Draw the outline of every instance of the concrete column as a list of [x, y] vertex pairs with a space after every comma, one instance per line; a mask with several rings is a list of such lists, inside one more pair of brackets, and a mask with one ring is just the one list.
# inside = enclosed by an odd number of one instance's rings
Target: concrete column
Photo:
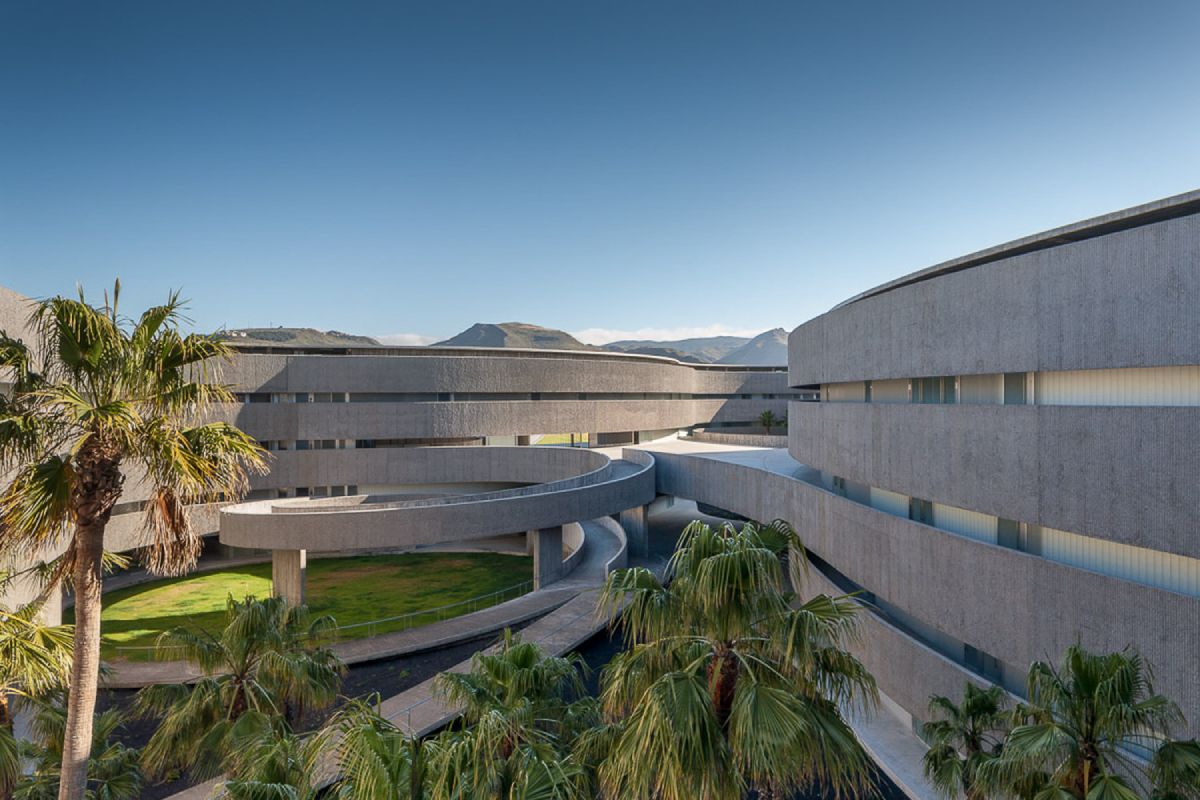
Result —
[[648, 536], [647, 513], [648, 506], [639, 506], [620, 512], [619, 521], [626, 534], [629, 556], [635, 558], [648, 556]]
[[563, 564], [562, 526], [538, 529], [530, 532], [529, 538], [533, 543], [533, 578], [535, 591], [556, 581], [562, 576]]
[[274, 596], [285, 597], [292, 606], [305, 604], [306, 550], [272, 550], [272, 591]]

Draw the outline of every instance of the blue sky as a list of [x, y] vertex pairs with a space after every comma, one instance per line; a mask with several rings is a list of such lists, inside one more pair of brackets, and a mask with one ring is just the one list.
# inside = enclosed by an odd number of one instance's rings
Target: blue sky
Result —
[[0, 2], [0, 284], [35, 297], [71, 291], [78, 281], [95, 294], [119, 274], [130, 305], [153, 303], [177, 286], [190, 298], [196, 326], [303, 325], [377, 335], [448, 336], [476, 321], [522, 320], [583, 333], [593, 341], [640, 332], [659, 336], [795, 326], [860, 290], [936, 262], [1069, 222], [1200, 186], [1199, 3], [1185, 2], [824, 3], [775, 2], [230, 2]]

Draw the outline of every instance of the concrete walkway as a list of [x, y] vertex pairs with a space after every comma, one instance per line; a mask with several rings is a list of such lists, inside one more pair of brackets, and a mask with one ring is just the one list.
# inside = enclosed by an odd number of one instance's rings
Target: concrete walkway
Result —
[[[545, 588], [479, 611], [442, 621], [378, 636], [338, 642], [331, 648], [346, 664], [354, 664], [432, 650], [515, 626], [548, 613], [568, 602], [584, 589], [596, 586], [603, 581], [605, 565], [622, 551], [624, 544], [607, 525], [597, 521], [581, 522], [585, 534], [583, 558], [569, 575]], [[203, 674], [196, 666], [184, 661], [153, 661], [110, 664], [113, 672], [101, 681], [105, 689], [131, 689], [153, 684], [187, 683], [197, 680]]]
[[[623, 553], [625, 543], [612, 519], [584, 521], [586, 549], [582, 561], [569, 576], [547, 588], [502, 605], [506, 606], [539, 595], [558, 601], [558, 607], [521, 631], [522, 640], [536, 643], [549, 655], [562, 655], [576, 648], [605, 626], [606, 622], [597, 613], [598, 588], [603, 582], [613, 559]], [[382, 701], [380, 709], [382, 715], [405, 732], [425, 735], [447, 724], [457, 716], [460, 710], [449, 706], [438, 697], [435, 686], [436, 678], [432, 678]], [[217, 778], [170, 796], [172, 800], [204, 800], [217, 796], [221, 783]], [[472, 659], [467, 659], [446, 670], [461, 673], [469, 671]], [[451, 644], [451, 640], [405, 652], [417, 652]], [[359, 660], [366, 661], [401, 654], [400, 652], [372, 655]], [[388, 637], [375, 638], [347, 644], [372, 644]], [[476, 629], [469, 636], [459, 636], [459, 640], [490, 632]], [[403, 633], [427, 631], [432, 625]], [[497, 606], [477, 614], [501, 608]], [[500, 630], [513, 622], [491, 630]], [[335, 776], [331, 774], [327, 782], [332, 782]]]

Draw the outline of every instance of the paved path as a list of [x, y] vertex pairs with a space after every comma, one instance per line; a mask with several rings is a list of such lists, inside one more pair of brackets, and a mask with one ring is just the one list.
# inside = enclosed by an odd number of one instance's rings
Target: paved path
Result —
[[[582, 561], [568, 577], [539, 592], [530, 593], [527, 598], [536, 595], [554, 596], [559, 601], [557, 608], [524, 629], [521, 634], [523, 640], [537, 642], [548, 655], [561, 655], [576, 648], [602, 628], [605, 623], [597, 614], [598, 587], [604, 582], [609, 562], [623, 551], [624, 543], [615, 522], [609, 519], [584, 522], [586, 549]], [[437, 696], [434, 679], [430, 679], [383, 701], [380, 710], [383, 716], [403, 730], [423, 735], [443, 726], [456, 717], [460, 710], [449, 706]], [[203, 800], [214, 796], [221, 782], [215, 779], [171, 796], [171, 800]], [[469, 672], [471, 660], [467, 659], [449, 669], [455, 672]], [[362, 643], [373, 643], [387, 637], [376, 637]], [[411, 632], [427, 630], [432, 625]], [[482, 632], [475, 630], [472, 636]]]
[[[605, 565], [622, 550], [623, 544], [618, 536], [601, 521], [581, 522], [585, 535], [584, 552], [581, 560], [569, 575], [545, 588], [477, 612], [418, 627], [373, 637], [337, 642], [332, 648], [348, 665], [432, 650], [514, 626], [548, 613], [571, 600], [583, 589], [595, 586], [603, 581]], [[196, 666], [183, 661], [152, 661], [148, 662], [128, 662], [111, 665], [114, 671], [102, 681], [105, 688], [128, 689], [154, 684], [192, 682], [203, 674]]]

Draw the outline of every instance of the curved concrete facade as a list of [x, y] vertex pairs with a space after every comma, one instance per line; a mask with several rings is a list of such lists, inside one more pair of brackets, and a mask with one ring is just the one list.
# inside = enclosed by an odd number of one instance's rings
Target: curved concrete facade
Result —
[[285, 500], [244, 503], [221, 511], [221, 542], [231, 545], [286, 550], [367, 550], [416, 547], [540, 529], [615, 514], [650, 503], [655, 498], [653, 460], [643, 456], [636, 462], [618, 462], [616, 470], [603, 454], [564, 448], [497, 447], [493, 448], [419, 448], [414, 459], [428, 465], [430, 472], [447, 475], [462, 474], [464, 483], [485, 480], [491, 475], [547, 473], [557, 466], [560, 479], [519, 490], [410, 501], [382, 499], [371, 503], [355, 497], [324, 500]]
[[[688, 365], [662, 358], [607, 353], [420, 348], [321, 350], [243, 347], [223, 375], [241, 400], [224, 414], [272, 449], [273, 471], [253, 481], [255, 503], [222, 513], [224, 542], [286, 551], [398, 547], [529, 530], [555, 550], [564, 523], [620, 513], [631, 531], [655, 492], [686, 497], [756, 519], [784, 518], [795, 524], [815, 558], [814, 588], [853, 588], [872, 602], [860, 653], [892, 701], [919, 723], [931, 694], [955, 694], [964, 680], [998, 683], [1016, 692], [1029, 661], [1055, 657], [1076, 640], [1096, 650], [1136, 646], [1156, 668], [1157, 687], [1182, 705], [1193, 735], [1200, 731], [1200, 543], [1194, 524], [1200, 477], [1200, 201], [1200, 191], [1042, 233], [911, 274], [859, 295], [790, 333], [788, 369]], [[587, 431], [605, 443], [643, 441], [691, 427], [753, 422], [766, 410], [789, 417], [787, 449], [680, 442], [649, 444], [657, 463], [629, 448], [623, 463], [583, 450], [445, 445], [515, 443], [531, 435]], [[137, 487], [131, 482], [128, 513], [113, 518], [111, 550], [140, 544]], [[397, 487], [470, 486], [473, 497], [379, 498]], [[0, 326], [25, 322], [19, 298], [0, 289]], [[215, 531], [216, 509], [206, 509], [201, 526]], [[822, 403], [803, 402], [819, 386]], [[300, 493], [326, 499], [282, 500]]]
[[872, 632], [869, 659], [885, 691], [918, 719], [930, 694], [945, 691], [946, 674], [899, 654], [931, 643], [961, 671], [1017, 689], [1028, 661], [1056, 656], [1076, 640], [1093, 649], [1138, 648], [1156, 668], [1157, 688], [1183, 705], [1192, 735], [1200, 728], [1200, 542], [1195, 523], [1200, 467], [1200, 193], [1193, 193], [1037, 235], [907, 276], [858, 296], [794, 330], [789, 339], [789, 381], [793, 387], [821, 385], [822, 403], [790, 403], [788, 449], [793, 463], [807, 465], [800, 477], [731, 474], [733, 465], [696, 459], [684, 470], [659, 455], [660, 485], [685, 472], [686, 491], [716, 493], [702, 500], [753, 517], [782, 516], [795, 522], [817, 555], [902, 623], [890, 633]]

